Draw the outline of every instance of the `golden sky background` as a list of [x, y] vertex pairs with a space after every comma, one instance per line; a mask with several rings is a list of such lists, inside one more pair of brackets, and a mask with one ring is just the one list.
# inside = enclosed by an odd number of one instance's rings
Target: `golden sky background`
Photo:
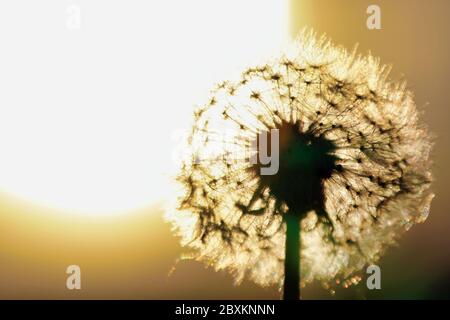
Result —
[[[96, 217], [79, 215], [51, 208], [1, 193], [0, 198], [0, 299], [7, 299], [211, 299], [218, 298], [241, 299], [279, 299], [280, 294], [276, 288], [260, 288], [248, 281], [236, 287], [232, 282], [232, 277], [224, 272], [217, 273], [194, 261], [176, 262], [183, 250], [163, 219], [163, 206], [156, 205], [120, 215]], [[382, 273], [382, 293], [371, 293], [355, 290], [338, 293], [338, 297], [396, 297], [400, 298], [437, 296], [445, 285], [450, 286], [450, 217], [448, 213], [450, 194], [450, 152], [447, 145], [450, 140], [449, 116], [450, 100], [450, 45], [448, 39], [450, 2], [446, 0], [398, 0], [394, 1], [338, 0], [291, 0], [289, 11], [291, 35], [295, 35], [304, 26], [312, 27], [319, 33], [326, 33], [333, 41], [350, 49], [358, 42], [360, 53], [371, 52], [385, 63], [393, 65], [392, 77], [399, 79], [407, 79], [409, 88], [415, 93], [416, 104], [424, 111], [424, 118], [437, 138], [433, 154], [436, 197], [432, 204], [430, 216], [426, 222], [411, 229], [396, 248], [392, 248], [380, 262]], [[69, 291], [65, 286], [67, 265], [79, 264], [82, 274], [82, 289]], [[369, 4], [378, 4], [381, 8], [382, 30], [368, 30], [366, 26], [366, 10]], [[330, 294], [314, 285], [302, 292], [304, 298], [329, 298]], [[226, 58], [226, 52], [216, 63]]]

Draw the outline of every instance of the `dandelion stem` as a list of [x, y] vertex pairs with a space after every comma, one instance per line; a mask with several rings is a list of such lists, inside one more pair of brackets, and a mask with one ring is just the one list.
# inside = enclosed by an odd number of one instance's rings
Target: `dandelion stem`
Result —
[[300, 296], [300, 225], [300, 215], [291, 214], [287, 214], [283, 217], [286, 224], [285, 258], [284, 269], [285, 269], [284, 286], [284, 291], [283, 296], [284, 300], [299, 300]]

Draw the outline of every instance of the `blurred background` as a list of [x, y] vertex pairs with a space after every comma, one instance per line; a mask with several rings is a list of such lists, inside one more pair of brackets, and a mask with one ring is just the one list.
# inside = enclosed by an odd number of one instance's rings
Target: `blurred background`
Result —
[[[382, 290], [365, 289], [365, 274], [360, 285], [339, 290], [333, 295], [316, 283], [302, 290], [303, 299], [413, 299], [450, 298], [450, 217], [448, 213], [450, 194], [449, 108], [450, 102], [449, 21], [450, 2], [446, 0], [398, 0], [394, 1], [326, 0], [204, 1], [156, 1], [151, 5], [146, 1], [41, 1], [37, 3], [20, 0], [12, 4], [0, 4], [0, 299], [280, 299], [278, 288], [261, 288], [247, 281], [236, 287], [227, 272], [217, 272], [195, 261], [177, 261], [184, 251], [162, 218], [166, 205], [171, 199], [170, 177], [175, 167], [172, 158], [174, 132], [187, 128], [193, 105], [200, 103], [213, 83], [275, 53], [279, 47], [305, 27], [311, 27], [320, 34], [325, 33], [336, 43], [351, 49], [358, 43], [359, 53], [371, 52], [384, 63], [393, 65], [392, 78], [406, 79], [425, 120], [436, 137], [434, 152], [435, 197], [428, 220], [407, 232], [397, 247], [392, 247], [381, 260]], [[81, 290], [66, 290], [66, 267], [72, 264], [81, 266]], [[369, 30], [366, 25], [368, 6], [374, 4], [381, 8], [381, 30]]]

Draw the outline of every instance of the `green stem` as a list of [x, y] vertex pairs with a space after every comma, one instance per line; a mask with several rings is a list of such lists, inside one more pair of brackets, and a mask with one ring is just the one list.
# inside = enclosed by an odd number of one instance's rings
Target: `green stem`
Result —
[[285, 215], [284, 220], [286, 224], [285, 260], [284, 266], [285, 272], [283, 298], [285, 300], [299, 300], [300, 296], [300, 225], [300, 215], [292, 215], [288, 213]]

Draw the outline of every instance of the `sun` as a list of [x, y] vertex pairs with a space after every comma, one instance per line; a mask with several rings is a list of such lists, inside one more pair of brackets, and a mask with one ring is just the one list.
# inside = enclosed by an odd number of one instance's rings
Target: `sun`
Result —
[[245, 66], [274, 53], [288, 37], [287, 1], [272, 0], [228, 1], [219, 2], [199, 1], [194, 4], [183, 1], [169, 1], [147, 2], [139, 6], [84, 4], [81, 9], [81, 27], [76, 30], [67, 29], [60, 16], [66, 11], [35, 9], [40, 11], [26, 23], [12, 19], [5, 20], [19, 34], [5, 38], [0, 63], [0, 85], [2, 89], [0, 96], [0, 190], [27, 200], [52, 207], [97, 215], [125, 212], [159, 202], [171, 196], [171, 176], [176, 164], [173, 150], [176, 145], [177, 133], [187, 128], [194, 104], [204, 95], [214, 82]]

